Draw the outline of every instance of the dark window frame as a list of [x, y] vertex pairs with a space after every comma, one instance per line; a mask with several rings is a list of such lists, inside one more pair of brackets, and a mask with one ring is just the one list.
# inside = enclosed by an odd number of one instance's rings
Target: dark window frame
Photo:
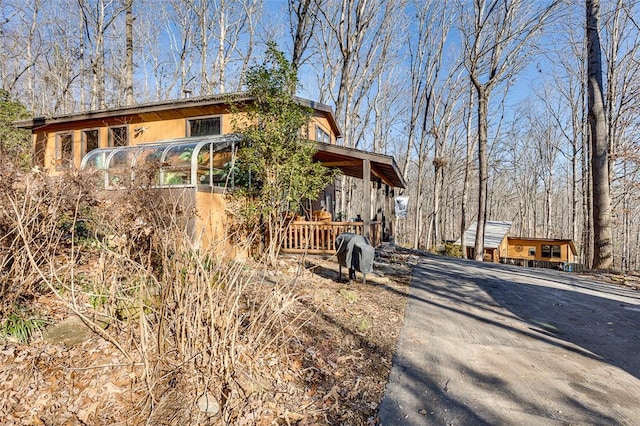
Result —
[[559, 245], [545, 244], [541, 246], [541, 253], [543, 258], [561, 258], [561, 246]]
[[[91, 128], [89, 129], [82, 129], [81, 134], [81, 158], [84, 158], [85, 155], [95, 149], [100, 148], [100, 128]], [[87, 144], [88, 139], [87, 134], [90, 132], [95, 132], [96, 136], [96, 144], [94, 148], [88, 150], [88, 142]]]
[[319, 142], [329, 143], [330, 145], [331, 141], [331, 137], [329, 133], [323, 128], [319, 125], [315, 124], [316, 131], [315, 136], [315, 140]]
[[[110, 126], [108, 129], [108, 147], [114, 147], [129, 146], [129, 132], [128, 125], [119, 125], [117, 126]], [[126, 133], [124, 140], [124, 144], [116, 144], [116, 137], [114, 133], [115, 129], [123, 129]], [[117, 140], [122, 140], [119, 136]]]
[[[186, 136], [189, 137], [215, 136], [222, 135], [223, 121], [222, 115], [211, 115], [205, 116], [193, 117], [186, 119]], [[218, 120], [218, 126], [217, 133], [209, 133], [193, 134], [192, 127], [193, 123], [199, 121], [206, 121], [209, 120]]]
[[[60, 169], [64, 169], [71, 168], [74, 163], [74, 159], [75, 149], [74, 144], [73, 131], [62, 131], [55, 134], [55, 156], [56, 168]], [[71, 149], [66, 150], [64, 144], [63, 146], [65, 140], [68, 140], [68, 147]], [[65, 159], [65, 151], [70, 156]]]

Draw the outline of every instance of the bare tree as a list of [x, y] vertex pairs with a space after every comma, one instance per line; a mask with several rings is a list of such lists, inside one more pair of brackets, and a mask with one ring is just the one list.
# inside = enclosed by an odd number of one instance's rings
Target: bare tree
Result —
[[630, 258], [629, 248], [632, 223], [629, 218], [633, 210], [629, 201], [634, 196], [629, 189], [634, 187], [633, 180], [629, 178], [634, 175], [635, 167], [629, 148], [637, 141], [637, 123], [640, 110], [639, 87], [640, 69], [637, 64], [640, 57], [640, 29], [636, 25], [633, 12], [638, 10], [639, 1], [618, 1], [614, 4], [607, 3], [608, 9], [603, 9], [603, 30], [606, 35], [604, 45], [606, 68], [606, 90], [605, 103], [607, 134], [609, 149], [609, 177], [612, 208], [612, 219], [619, 225], [612, 228], [613, 247], [613, 268], [627, 270]]
[[[32, 111], [37, 108], [37, 80], [36, 76], [38, 63], [42, 60], [45, 50], [42, 40], [42, 26], [44, 18], [42, 0], [7, 2], [7, 10], [3, 10], [0, 29], [2, 52], [0, 64], [0, 83], [3, 89], [17, 95], [19, 91], [23, 93], [22, 100]], [[26, 82], [23, 86], [21, 82], [26, 78]]]
[[312, 38], [318, 21], [318, 10], [323, 7], [322, 0], [289, 0], [288, 5], [289, 11], [290, 31], [293, 42], [292, 47], [291, 62], [297, 71], [299, 69], [304, 60], [304, 54], [307, 49]]
[[552, 197], [554, 189], [557, 160], [557, 155], [559, 151], [558, 145], [560, 138], [557, 124], [547, 109], [540, 111], [530, 108], [527, 115], [528, 125], [528, 129], [535, 152], [534, 158], [536, 174], [542, 182], [544, 190], [543, 213], [543, 220], [542, 233], [544, 238], [558, 237], [557, 232], [553, 231], [551, 212], [552, 204]]
[[102, 108], [106, 108], [105, 77], [105, 37], [107, 32], [115, 21], [126, 8], [117, 0], [95, 0], [92, 4], [92, 0], [77, 0], [81, 11], [85, 31], [86, 41], [91, 45], [93, 50], [90, 61], [92, 78], [91, 83], [91, 96], [90, 105], [91, 109]]
[[581, 222], [579, 213], [582, 209], [583, 203], [579, 200], [582, 193], [583, 202], [590, 192], [581, 191], [582, 155], [585, 146], [586, 106], [586, 72], [585, 47], [583, 31], [576, 35], [576, 28], [571, 21], [562, 20], [558, 33], [562, 35], [563, 39], [556, 39], [558, 48], [549, 53], [552, 63], [556, 65], [556, 70], [551, 71], [553, 90], [546, 90], [538, 95], [539, 99], [553, 118], [564, 140], [569, 144], [568, 148], [561, 150], [562, 155], [570, 161], [570, 176], [571, 182], [570, 207], [571, 215], [569, 236], [578, 243], [583, 259], [585, 253], [590, 251], [588, 243], [590, 239], [584, 237], [580, 228], [588, 226], [588, 222]]
[[503, 148], [507, 151], [506, 169], [515, 185], [518, 200], [517, 211], [518, 222], [514, 225], [514, 230], [517, 234], [528, 237], [536, 237], [536, 205], [539, 174], [535, 162], [531, 160], [535, 158], [534, 145], [531, 141], [531, 132], [526, 131], [526, 112], [530, 106], [530, 102], [524, 103], [510, 124], [511, 128], [506, 137], [512, 141]]
[[[239, 61], [244, 64], [242, 71], [237, 76], [239, 85], [251, 54], [253, 45], [255, 19], [260, 3], [256, 0], [219, 0], [211, 4], [211, 25], [203, 21], [208, 27], [201, 29], [202, 35], [201, 39], [205, 40], [206, 45], [202, 45], [203, 57], [206, 58], [206, 51], [211, 37], [215, 42], [215, 59], [209, 72], [206, 60], [201, 62], [202, 72], [202, 81], [203, 93], [212, 93], [214, 90], [224, 94], [227, 82], [227, 71], [232, 62]], [[247, 43], [241, 43], [242, 38], [248, 35]], [[206, 9], [205, 4], [210, 3], [205, 1], [201, 6]]]
[[[164, 9], [164, 24], [166, 35], [169, 41], [172, 69], [170, 81], [165, 92], [167, 95], [172, 93], [178, 85], [179, 96], [183, 96], [192, 90], [191, 83], [195, 80], [194, 61], [196, 38], [196, 29], [193, 24], [194, 18], [192, 10], [184, 5], [182, 0], [171, 0], [170, 6]], [[160, 98], [164, 97], [162, 93], [157, 93]], [[161, 74], [159, 70], [156, 75]]]
[[465, 54], [465, 65], [477, 96], [478, 167], [479, 188], [478, 193], [478, 213], [475, 246], [475, 259], [482, 261], [484, 252], [484, 227], [487, 217], [487, 195], [488, 173], [487, 163], [488, 109], [492, 91], [499, 85], [508, 81], [524, 67], [529, 45], [560, 1], [554, 0], [541, 7], [534, 7], [528, 2], [521, 0], [506, 2], [499, 0], [474, 0], [469, 20], [463, 20], [461, 24]]
[[133, 24], [134, 20], [133, 15], [133, 0], [125, 0], [125, 12], [126, 16], [125, 31], [125, 89], [125, 101], [126, 105], [134, 105], [133, 80], [133, 57], [134, 53], [133, 44]]
[[463, 187], [461, 196], [460, 215], [460, 222], [461, 250], [463, 258], [467, 259], [467, 248], [464, 239], [464, 234], [467, 228], [467, 208], [468, 210], [471, 176], [472, 172], [473, 152], [475, 149], [477, 138], [472, 137], [472, 115], [474, 107], [474, 97], [473, 88], [469, 86], [469, 98], [463, 115], [466, 128], [466, 151], [464, 172]]
[[[368, 95], [373, 89], [378, 76], [385, 71], [394, 53], [393, 47], [397, 38], [395, 12], [404, 5], [404, 0], [390, 0], [386, 2], [369, 2], [365, 0], [333, 0], [325, 2], [325, 7], [319, 10], [322, 24], [316, 41], [318, 58], [321, 62], [319, 69], [320, 74], [321, 101], [335, 105], [336, 119], [343, 131], [344, 144], [351, 147], [363, 147], [368, 138], [367, 129], [368, 115], [372, 108], [368, 101]], [[353, 185], [347, 185], [347, 179], [343, 178], [340, 184], [342, 191], [339, 199], [340, 211], [350, 217]]]
[[[233, 62], [237, 61], [242, 64], [238, 72], [230, 74], [237, 78], [236, 85], [240, 86], [245, 71], [252, 54], [254, 39], [256, 20], [261, 2], [257, 0], [218, 0], [216, 5], [217, 41], [215, 60], [211, 75], [210, 80], [219, 93], [224, 93], [228, 83], [228, 74], [229, 68]], [[246, 37], [246, 42], [241, 41]]]
[[599, 33], [599, 25], [600, 7], [599, 0], [586, 0], [586, 22], [588, 57], [588, 105], [591, 143], [592, 149], [593, 212], [594, 228], [594, 258], [593, 269], [609, 269], [613, 262], [613, 249], [611, 222], [611, 204], [609, 180], [608, 146], [603, 94], [601, 55], [601, 49]]
[[[442, 124], [438, 119], [439, 109], [445, 102], [442, 98], [447, 83], [442, 80], [451, 80], [451, 74], [455, 69], [443, 69], [444, 49], [455, 14], [447, 1], [441, 2], [412, 2], [410, 9], [415, 15], [415, 21], [411, 26], [416, 31], [407, 31], [406, 45], [408, 50], [410, 70], [410, 103], [408, 107], [407, 142], [404, 155], [403, 176], [407, 179], [411, 155], [415, 151], [416, 165], [416, 179], [413, 209], [414, 230], [412, 243], [414, 248], [418, 248], [421, 239], [424, 201], [421, 197], [426, 173], [427, 156], [433, 144], [437, 145], [442, 129], [436, 128]], [[431, 221], [428, 228], [427, 246], [429, 245], [434, 224], [434, 214], [437, 210], [437, 206], [430, 214]], [[436, 166], [435, 175], [439, 176], [438, 165], [442, 164], [442, 159], [433, 162]], [[436, 207], [440, 193], [436, 191], [434, 201]]]
[[461, 122], [459, 118], [460, 109], [458, 103], [460, 97], [464, 94], [460, 80], [461, 74], [454, 68], [450, 68], [444, 81], [438, 91], [438, 95], [434, 100], [433, 111], [429, 125], [431, 129], [430, 133], [433, 140], [433, 198], [427, 231], [426, 243], [427, 247], [431, 247], [442, 242], [441, 222], [442, 196], [445, 179], [445, 173], [450, 166], [453, 159], [450, 155], [451, 151], [447, 146], [453, 143], [451, 136], [454, 126]]

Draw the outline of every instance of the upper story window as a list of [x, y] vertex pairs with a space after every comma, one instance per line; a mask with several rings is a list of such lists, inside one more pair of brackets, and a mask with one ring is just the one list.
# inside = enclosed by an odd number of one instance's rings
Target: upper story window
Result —
[[116, 127], [109, 127], [109, 147], [116, 147], [129, 146], [128, 126], [118, 126]]
[[56, 164], [58, 168], [67, 168], [73, 165], [73, 141], [72, 132], [60, 132], [56, 133], [55, 156]]
[[99, 148], [99, 129], [92, 129], [88, 130], [82, 130], [82, 140], [81, 155], [82, 157], [93, 150]]
[[558, 245], [542, 245], [541, 250], [543, 259], [544, 258], [560, 258], [561, 256], [561, 247]]
[[221, 135], [221, 117], [216, 116], [214, 117], [205, 117], [187, 120], [187, 136], [192, 137], [206, 136], [215, 135]]
[[316, 141], [328, 143], [332, 142], [331, 141], [330, 135], [321, 128], [320, 126], [316, 125]]

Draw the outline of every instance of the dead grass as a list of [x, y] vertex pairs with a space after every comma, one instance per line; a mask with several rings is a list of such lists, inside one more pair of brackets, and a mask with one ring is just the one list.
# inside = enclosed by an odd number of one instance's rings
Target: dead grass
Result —
[[[400, 273], [389, 280], [386, 276], [368, 279], [367, 286], [358, 281], [350, 285], [337, 282], [333, 270], [337, 266], [330, 260], [307, 260], [307, 268], [296, 279], [297, 259], [286, 259], [278, 269], [259, 273], [247, 287], [243, 303], [267, 297], [281, 309], [284, 297], [290, 302], [279, 328], [285, 331], [279, 344], [262, 347], [251, 354], [239, 343], [237, 364], [243, 367], [233, 371], [234, 388], [225, 419], [220, 415], [207, 417], [196, 408], [198, 393], [207, 377], [213, 381], [217, 374], [200, 363], [190, 364], [176, 355], [158, 360], [138, 358], [132, 363], [108, 341], [97, 335], [78, 345], [52, 344], [39, 337], [28, 346], [5, 341], [0, 354], [0, 415], [7, 424], [176, 424], [375, 424], [375, 415], [384, 391], [403, 316], [409, 271], [400, 263], [387, 269]], [[55, 320], [70, 315], [65, 304], [49, 295], [40, 297], [38, 303]], [[133, 352], [141, 342], [125, 328], [111, 334], [125, 348]], [[282, 282], [293, 283], [295, 298], [282, 293]], [[305, 320], [294, 327], [282, 327], [297, 318]]]
[[[406, 255], [396, 253], [379, 261], [377, 274], [368, 276], [367, 284], [337, 282], [337, 265], [333, 259], [288, 258], [268, 267], [265, 263], [225, 259], [215, 247], [207, 251], [192, 246], [187, 227], [193, 212], [184, 211], [175, 199], [159, 205], [157, 192], [141, 188], [113, 197], [99, 197], [81, 183], [87, 180], [77, 175], [59, 181], [36, 175], [22, 185], [11, 184], [3, 190], [0, 224], [5, 230], [2, 242], [2, 319], [18, 305], [48, 321], [47, 339], [36, 332], [28, 345], [8, 338], [0, 339], [0, 416], [6, 424], [347, 424], [372, 424], [383, 392], [402, 321], [410, 271], [405, 265]], [[76, 333], [91, 331], [76, 343], [50, 338], [57, 324], [73, 316], [83, 320]]]

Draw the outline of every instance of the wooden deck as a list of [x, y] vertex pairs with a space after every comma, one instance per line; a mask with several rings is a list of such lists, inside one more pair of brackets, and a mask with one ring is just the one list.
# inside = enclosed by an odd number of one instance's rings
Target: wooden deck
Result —
[[[336, 251], [335, 240], [337, 236], [344, 232], [348, 232], [363, 235], [364, 226], [363, 222], [332, 222], [294, 221], [290, 225], [286, 232], [282, 247], [282, 253], [334, 254]], [[382, 241], [382, 224], [379, 222], [374, 222], [370, 224], [370, 237], [371, 243], [374, 247], [378, 247]]]

